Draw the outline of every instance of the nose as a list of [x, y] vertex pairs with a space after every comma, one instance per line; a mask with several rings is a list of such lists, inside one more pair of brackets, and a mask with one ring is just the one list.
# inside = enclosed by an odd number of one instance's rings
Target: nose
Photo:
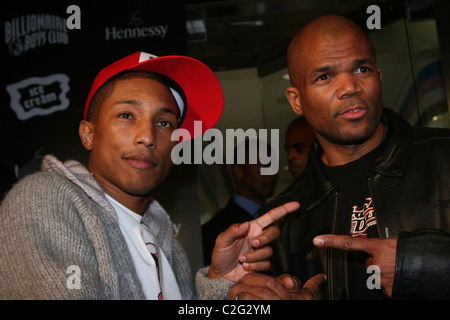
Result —
[[358, 79], [355, 78], [353, 74], [341, 74], [339, 77], [337, 93], [338, 98], [340, 99], [344, 99], [349, 98], [362, 93], [363, 91]]
[[288, 151], [287, 156], [288, 161], [290, 161], [295, 158], [298, 152], [295, 149], [295, 147], [290, 147]]
[[135, 144], [139, 146], [143, 146], [147, 148], [155, 148], [156, 146], [156, 141], [155, 136], [156, 138], [155, 128], [150, 121], [146, 120], [148, 121], [141, 121], [136, 125], [135, 138]]

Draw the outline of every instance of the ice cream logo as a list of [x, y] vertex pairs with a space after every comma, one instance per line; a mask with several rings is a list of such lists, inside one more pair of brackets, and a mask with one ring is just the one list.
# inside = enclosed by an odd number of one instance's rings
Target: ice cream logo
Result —
[[66, 109], [69, 105], [69, 101], [66, 95], [69, 90], [69, 77], [64, 74], [55, 74], [45, 77], [34, 77], [28, 78], [13, 84], [8, 85], [6, 89], [10, 96], [11, 100], [10, 105], [20, 120], [25, 120], [38, 115], [42, 116]]

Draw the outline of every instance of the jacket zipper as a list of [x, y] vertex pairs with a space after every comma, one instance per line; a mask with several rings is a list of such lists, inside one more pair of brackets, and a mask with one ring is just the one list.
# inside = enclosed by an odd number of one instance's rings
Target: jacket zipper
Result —
[[[327, 248], [327, 276], [329, 277], [328, 281], [329, 287], [328, 289], [329, 293], [329, 298], [330, 300], [334, 300], [334, 286], [333, 267], [331, 262], [332, 260], [332, 250], [331, 248]], [[335, 229], [337, 216], [338, 194], [338, 192], [334, 192], [334, 204], [332, 220], [331, 229], [331, 234], [335, 234]]]
[[[378, 220], [375, 208], [375, 204], [373, 194], [373, 189], [372, 185], [373, 181], [372, 177], [369, 177], [368, 179], [368, 183], [369, 191], [372, 202], [373, 208], [374, 208], [373, 213], [375, 218], [377, 230], [378, 234], [380, 238], [383, 238], [383, 234], [381, 231], [382, 227], [381, 229], [380, 221]], [[385, 227], [384, 230], [385, 231], [384, 234], [385, 238], [389, 238], [389, 231], [387, 227]]]

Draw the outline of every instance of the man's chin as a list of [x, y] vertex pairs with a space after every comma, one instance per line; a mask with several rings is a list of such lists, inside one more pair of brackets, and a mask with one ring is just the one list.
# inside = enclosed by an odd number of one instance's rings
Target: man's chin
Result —
[[290, 167], [289, 169], [292, 176], [295, 178], [303, 172], [304, 168], [302, 167]]

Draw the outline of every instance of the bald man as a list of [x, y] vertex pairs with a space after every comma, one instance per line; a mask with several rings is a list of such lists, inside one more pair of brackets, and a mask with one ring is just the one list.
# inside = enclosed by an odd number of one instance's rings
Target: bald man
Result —
[[289, 125], [286, 131], [285, 138], [285, 149], [287, 154], [288, 168], [292, 177], [295, 179], [302, 173], [305, 168], [307, 163], [309, 147], [316, 138], [313, 130], [302, 115], [293, 120]]
[[450, 131], [444, 129], [414, 128], [392, 111], [382, 106], [382, 71], [377, 65], [374, 47], [365, 32], [349, 19], [334, 15], [327, 15], [312, 21], [295, 35], [288, 49], [288, 66], [291, 84], [285, 92], [294, 113], [304, 116], [313, 129], [318, 141], [311, 146], [307, 167], [294, 183], [277, 197], [266, 209], [291, 201], [298, 201], [301, 205], [300, 209], [283, 220], [279, 239], [274, 248], [273, 264], [275, 272], [292, 274], [304, 281], [317, 273], [327, 274], [327, 285], [321, 296], [327, 299], [450, 298], [450, 151]]

